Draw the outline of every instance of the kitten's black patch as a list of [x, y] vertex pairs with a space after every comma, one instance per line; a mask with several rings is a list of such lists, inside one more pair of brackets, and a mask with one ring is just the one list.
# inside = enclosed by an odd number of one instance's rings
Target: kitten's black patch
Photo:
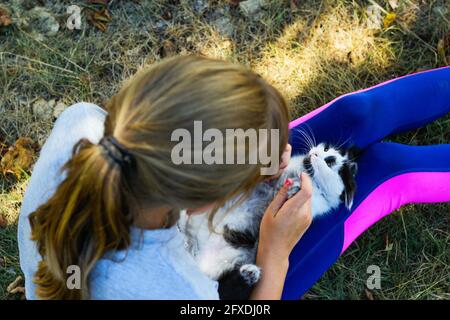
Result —
[[242, 248], [252, 248], [254, 247], [257, 240], [257, 239], [253, 233], [248, 229], [241, 231], [234, 230], [229, 228], [227, 224], [226, 226], [225, 224], [223, 232], [223, 236], [226, 242], [227, 242], [232, 246], [237, 249]]
[[351, 161], [358, 159], [362, 152], [362, 150], [357, 147], [353, 146], [348, 146], [350, 147], [342, 147], [338, 149], [338, 152], [343, 156], [347, 155], [347, 158]]
[[219, 285], [218, 292], [221, 300], [248, 300], [252, 291], [253, 286], [248, 285], [243, 278], [240, 272], [240, 266], [235, 266], [234, 269], [226, 272], [220, 277], [218, 281]]
[[313, 177], [314, 173], [314, 168], [312, 166], [311, 161], [311, 157], [308, 155], [307, 157], [306, 155], [303, 161], [303, 165], [306, 172], [310, 177]]
[[356, 192], [356, 180], [355, 178], [357, 170], [357, 166], [356, 162], [350, 162], [346, 161], [343, 165], [339, 171], [339, 174], [343, 182], [344, 186], [344, 190], [340, 196], [340, 200], [344, 202], [348, 209], [350, 209], [354, 196]]
[[336, 164], [336, 157], [334, 156], [329, 156], [324, 159], [324, 160], [330, 168], [331, 167], [335, 164]]
[[330, 143], [326, 142], [324, 145], [324, 151], [327, 152], [330, 148]]
[[349, 161], [353, 162], [354, 161], [360, 157], [362, 153], [362, 150], [357, 147], [353, 146], [349, 148], [348, 147], [347, 152]]

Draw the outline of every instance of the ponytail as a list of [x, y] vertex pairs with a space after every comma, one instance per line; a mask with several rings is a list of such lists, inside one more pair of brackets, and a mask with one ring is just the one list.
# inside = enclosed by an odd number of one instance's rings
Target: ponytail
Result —
[[[89, 275], [95, 264], [107, 251], [126, 248], [130, 242], [129, 230], [132, 220], [129, 208], [128, 190], [121, 166], [109, 157], [101, 145], [95, 145], [83, 138], [74, 146], [72, 158], [63, 167], [63, 171], [67, 176], [50, 199], [29, 216], [32, 230], [32, 240], [36, 241], [38, 250], [43, 259], [39, 264], [34, 280], [37, 286], [36, 295], [42, 299], [89, 299]], [[81, 289], [70, 289], [66, 286], [68, 266], [77, 265], [81, 271]]]

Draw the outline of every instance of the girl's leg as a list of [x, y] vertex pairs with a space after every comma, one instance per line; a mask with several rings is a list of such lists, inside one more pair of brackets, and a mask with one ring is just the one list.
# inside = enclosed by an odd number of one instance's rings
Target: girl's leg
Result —
[[[283, 298], [288, 299], [296, 299], [306, 292], [337, 259], [342, 252], [365, 230], [384, 216], [406, 203], [450, 201], [450, 145], [423, 147], [413, 147], [390, 143], [376, 143], [369, 147], [359, 160], [358, 189], [351, 212], [342, 207], [336, 212], [316, 220], [297, 245], [290, 257], [290, 269], [286, 280]], [[450, 68], [447, 67], [395, 79], [371, 88], [339, 97], [326, 105], [296, 120], [291, 123], [291, 142], [294, 153], [305, 151], [305, 140], [301, 132], [312, 133], [317, 142], [325, 141], [340, 145], [354, 145], [363, 149], [389, 135], [419, 127], [450, 112]]]
[[290, 266], [286, 281], [283, 295], [283, 299], [297, 299], [306, 292], [337, 259], [344, 250], [364, 231], [380, 219], [405, 204], [413, 203], [450, 202], [450, 145], [418, 146], [411, 146], [394, 143], [380, 142], [372, 145], [365, 150], [359, 161], [359, 172], [357, 178], [358, 191], [355, 197], [353, 207], [350, 213], [343, 205], [336, 211], [314, 221], [310, 228], [297, 245], [290, 256]]
[[298, 131], [304, 131], [310, 134], [313, 133], [317, 142], [324, 141], [337, 144], [352, 145], [363, 148], [392, 134], [410, 130], [426, 124], [450, 112], [450, 67], [445, 67], [411, 75], [389, 81], [371, 88], [342, 96], [320, 108], [298, 119], [291, 122], [291, 144], [295, 152], [301, 152], [304, 148], [304, 140]]

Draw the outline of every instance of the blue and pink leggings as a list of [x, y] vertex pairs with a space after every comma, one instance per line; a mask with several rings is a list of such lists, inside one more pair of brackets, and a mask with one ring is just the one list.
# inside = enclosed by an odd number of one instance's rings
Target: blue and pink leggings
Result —
[[[290, 257], [290, 267], [286, 280], [283, 295], [283, 299], [297, 299], [303, 295], [340, 256], [357, 237], [377, 221], [405, 204], [446, 202], [450, 200], [450, 144], [445, 144], [426, 146], [413, 146], [380, 141], [388, 136], [417, 128], [450, 113], [450, 67], [445, 67], [395, 79], [367, 89], [344, 95], [290, 123], [293, 154], [304, 151], [303, 137], [300, 132], [312, 132], [317, 142], [325, 141], [339, 145], [343, 142], [348, 146], [353, 145], [364, 150], [358, 161], [357, 191], [352, 209], [348, 210], [342, 206], [335, 212], [314, 221], [310, 228], [296, 246]], [[445, 132], [445, 139], [449, 139], [450, 132]]]

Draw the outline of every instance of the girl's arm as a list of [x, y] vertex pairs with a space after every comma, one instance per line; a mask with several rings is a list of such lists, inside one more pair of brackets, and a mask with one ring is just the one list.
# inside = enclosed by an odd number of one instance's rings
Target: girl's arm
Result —
[[312, 219], [311, 214], [311, 202], [312, 186], [310, 178], [305, 173], [301, 173], [302, 189], [294, 196], [287, 201], [287, 191], [292, 182], [288, 179], [268, 208], [261, 222], [259, 242], [256, 264], [262, 269], [262, 277], [254, 289], [251, 295], [251, 299], [260, 299], [271, 300], [280, 299], [284, 286], [284, 282], [289, 265], [288, 258], [293, 248], [300, 239], [311, 223]]

